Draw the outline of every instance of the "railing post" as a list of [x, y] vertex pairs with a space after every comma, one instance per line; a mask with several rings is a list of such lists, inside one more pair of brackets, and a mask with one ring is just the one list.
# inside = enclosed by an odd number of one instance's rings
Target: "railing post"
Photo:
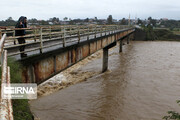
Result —
[[[3, 56], [1, 55], [3, 52], [4, 44], [5, 42], [6, 34], [3, 34], [3, 35], [0, 41], [0, 56]], [[1, 62], [2, 62], [2, 61], [1, 60]]]
[[42, 26], [40, 29], [40, 53], [42, 53], [43, 45], [43, 43], [42, 38], [43, 40], [42, 33]]
[[60, 25], [60, 34], [61, 32], [60, 37], [62, 38], [63, 37], [62, 28]]
[[87, 40], [89, 40], [89, 27], [88, 25], [88, 29], [87, 33], [88, 31], [87, 36]]
[[[9, 120], [14, 120], [13, 114], [12, 101], [11, 99], [8, 99], [8, 104], [9, 108], [8, 106], [9, 114]], [[11, 87], [10, 82], [10, 68], [11, 67], [7, 66], [7, 81], [8, 87]], [[11, 94], [8, 94], [8, 97], [11, 98]]]
[[96, 29], [97, 30], [95, 25], [95, 31], [94, 38], [96, 38], [96, 31], [97, 33]]
[[101, 38], [102, 36], [103, 29], [102, 25], [100, 29], [101, 33]]
[[69, 34], [71, 37], [71, 33], [72, 29], [71, 31], [71, 26], [70, 26], [69, 30]]
[[51, 33], [51, 29], [52, 29], [50, 25], [50, 27], [49, 36], [51, 40], [52, 36]]
[[[8, 82], [6, 81], [7, 79], [7, 53], [6, 49], [5, 51], [1, 48], [3, 51], [0, 52], [3, 54], [1, 66], [2, 71], [1, 76], [1, 86], [2, 84]], [[9, 117], [7, 116], [8, 114], [8, 100], [6, 99], [0, 99], [0, 103], [1, 103], [0, 109], [1, 115], [0, 115], [2, 120], [6, 120], [6, 117]], [[1, 91], [2, 91], [3, 91], [3, 87], [1, 87]], [[1, 92], [1, 98], [3, 95], [3, 93]]]
[[0, 60], [1, 59], [0, 63], [1, 61], [0, 65], [1, 63], [1, 72], [3, 68], [3, 62], [4, 56], [3, 58], [4, 54], [3, 56], [4, 52], [1, 51], [0, 56], [1, 56]]
[[86, 29], [83, 25], [82, 31], [82, 35], [86, 34], [85, 33], [85, 29]]
[[[15, 30], [13, 30], [13, 37], [15, 37]], [[16, 39], [14, 39], [14, 45], [16, 45]]]
[[63, 47], [65, 47], [65, 41], [66, 37], [65, 39], [66, 33], [65, 27], [64, 25], [63, 32]]
[[34, 35], [34, 40], [36, 43], [36, 29], [33, 29]]
[[80, 29], [78, 25], [78, 43], [80, 43]]

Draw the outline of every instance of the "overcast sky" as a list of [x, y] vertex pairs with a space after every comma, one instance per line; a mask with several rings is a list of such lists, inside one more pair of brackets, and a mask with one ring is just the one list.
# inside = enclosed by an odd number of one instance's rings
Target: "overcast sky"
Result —
[[78, 18], [90, 18], [97, 17], [98, 19], [103, 18], [107, 18], [110, 14], [116, 19], [122, 19], [123, 17], [128, 18], [129, 14], [130, 14], [132, 19], [136, 17], [144, 19], [150, 16], [152, 16], [152, 18], [163, 18], [176, 19], [180, 20], [180, 0], [0, 0], [1, 5], [1, 9], [0, 20], [4, 20], [11, 16], [14, 20], [17, 20], [21, 15], [25, 16], [29, 19], [31, 18], [44, 19], [46, 20], [53, 17], [58, 17], [61, 19], [65, 18], [63, 17], [73, 18], [71, 19]]

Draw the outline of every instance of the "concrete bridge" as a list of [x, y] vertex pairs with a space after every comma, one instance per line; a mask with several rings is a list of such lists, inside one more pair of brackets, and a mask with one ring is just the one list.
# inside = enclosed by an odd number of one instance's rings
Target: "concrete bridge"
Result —
[[[22, 44], [16, 44], [16, 39], [20, 37], [16, 36], [10, 36], [6, 38], [5, 47], [4, 47], [8, 52], [8, 56], [13, 56], [20, 61], [23, 65], [22, 80], [26, 83], [40, 83], [55, 75], [65, 69], [69, 67], [90, 55], [101, 49], [104, 51], [103, 58], [103, 67], [102, 72], [106, 71], [108, 62], [108, 49], [116, 45], [116, 44], [120, 39], [120, 51], [122, 51], [122, 40], [127, 37], [127, 44], [131, 38], [133, 39], [134, 28], [130, 28], [127, 26], [110, 25], [108, 26], [57, 26], [51, 27], [47, 26], [47, 27], [34, 28], [26, 30], [28, 34], [22, 37], [26, 38], [27, 43], [23, 44], [26, 46], [24, 53], [28, 53], [28, 57], [20, 59], [20, 55], [19, 48]], [[14, 30], [6, 30], [6, 35], [10, 34], [14, 35]]]
[[[111, 25], [106, 26], [94, 25], [90, 25], [88, 26], [50, 26], [31, 28], [26, 29], [27, 35], [23, 36], [26, 40], [26, 44], [18, 44], [17, 39], [21, 37], [15, 35], [15, 30], [23, 30], [21, 29], [15, 29], [13, 28], [5, 30], [1, 30], [1, 34], [7, 34], [7, 37], [5, 39], [4, 50], [7, 50], [7, 55], [16, 58], [23, 65], [22, 72], [22, 81], [25, 83], [35, 83], [39, 84], [62, 71], [67, 68], [73, 65], [92, 54], [99, 50], [103, 49], [103, 53], [102, 72], [106, 71], [108, 67], [108, 49], [114, 47], [119, 41], [119, 52], [122, 52], [123, 40], [127, 40], [128, 45], [130, 40], [134, 39], [134, 35], [135, 29], [127, 26]], [[29, 55], [25, 58], [20, 58], [20, 53], [26, 53]], [[19, 46], [25, 46], [25, 51], [19, 52]]]

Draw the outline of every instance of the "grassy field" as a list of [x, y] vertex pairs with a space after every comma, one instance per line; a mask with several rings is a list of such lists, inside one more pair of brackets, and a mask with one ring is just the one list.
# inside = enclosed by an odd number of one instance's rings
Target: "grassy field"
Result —
[[177, 29], [163, 28], [152, 28], [152, 26], [146, 26], [148, 27], [144, 27], [144, 31], [146, 32], [146, 40], [164, 40], [168, 41], [166, 40], [171, 41], [180, 41], [180, 29], [175, 28]]

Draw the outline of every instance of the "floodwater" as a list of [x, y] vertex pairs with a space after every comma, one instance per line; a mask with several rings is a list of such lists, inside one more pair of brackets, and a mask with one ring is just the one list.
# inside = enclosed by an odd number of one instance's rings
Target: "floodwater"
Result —
[[[42, 120], [160, 120], [170, 110], [180, 112], [180, 108], [176, 102], [180, 97], [180, 42], [164, 42], [160, 41], [156, 42], [149, 42], [135, 41], [137, 42], [132, 42], [128, 45], [123, 46], [123, 53], [118, 54], [118, 46], [109, 52], [109, 70], [104, 73], [100, 73], [90, 78], [83, 82], [73, 85], [61, 90], [47, 96], [41, 97], [36, 100], [30, 102], [33, 113]], [[87, 71], [100, 72], [102, 68], [102, 58], [99, 58], [91, 62], [80, 68], [79, 71]]]

